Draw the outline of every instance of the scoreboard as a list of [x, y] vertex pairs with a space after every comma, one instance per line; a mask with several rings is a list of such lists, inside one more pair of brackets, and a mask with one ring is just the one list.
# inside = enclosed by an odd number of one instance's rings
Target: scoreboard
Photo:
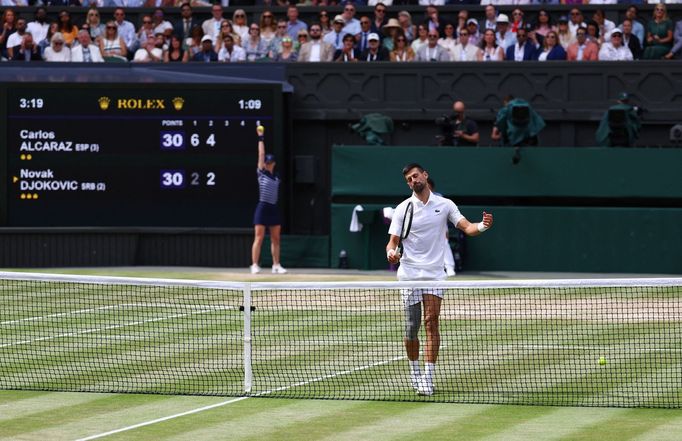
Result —
[[256, 126], [265, 125], [266, 151], [281, 157], [282, 103], [279, 85], [235, 84], [184, 85], [180, 84], [87, 84], [11, 85], [5, 89], [4, 166], [3, 225], [13, 227], [148, 226], [171, 227], [250, 227], [258, 195], [256, 176], [257, 154]]

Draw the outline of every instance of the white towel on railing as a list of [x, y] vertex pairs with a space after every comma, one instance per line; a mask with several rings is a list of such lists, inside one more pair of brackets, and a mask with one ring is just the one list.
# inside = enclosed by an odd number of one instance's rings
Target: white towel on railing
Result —
[[363, 225], [359, 222], [357, 213], [360, 211], [364, 211], [364, 208], [360, 205], [356, 205], [353, 210], [350, 225], [350, 229], [349, 227], [350, 232], [358, 232], [362, 231]]

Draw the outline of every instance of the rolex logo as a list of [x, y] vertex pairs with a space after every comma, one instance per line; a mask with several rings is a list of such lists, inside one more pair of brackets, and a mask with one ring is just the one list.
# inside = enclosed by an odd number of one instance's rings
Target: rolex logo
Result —
[[98, 101], [100, 106], [101, 110], [107, 110], [109, 107], [111, 100], [107, 97], [100, 97]]
[[182, 110], [184, 103], [185, 102], [183, 98], [179, 97], [175, 97], [172, 101], [174, 109], [178, 111]]

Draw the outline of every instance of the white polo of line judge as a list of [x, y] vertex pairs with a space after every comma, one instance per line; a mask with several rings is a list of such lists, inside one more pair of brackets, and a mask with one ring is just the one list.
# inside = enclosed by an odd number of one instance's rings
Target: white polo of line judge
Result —
[[[446, 234], [448, 220], [469, 236], [477, 236], [490, 228], [493, 223], [493, 214], [483, 212], [482, 222], [471, 223], [462, 215], [454, 201], [432, 193], [427, 185], [428, 172], [416, 162], [405, 166], [402, 171], [408, 186], [413, 192], [412, 196], [399, 204], [395, 211], [389, 230], [390, 237], [386, 249], [388, 261], [393, 264], [401, 263], [397, 273], [399, 281], [440, 281], [445, 279], [443, 238]], [[440, 345], [439, 324], [439, 315], [443, 294], [442, 290], [426, 289], [409, 289], [402, 292], [405, 311], [405, 331], [404, 342], [410, 367], [412, 386], [418, 394], [430, 396], [434, 391], [434, 373]], [[423, 375], [420, 367], [419, 356], [420, 343], [418, 337], [422, 314], [422, 303], [426, 337], [426, 341], [424, 350], [425, 366]]]

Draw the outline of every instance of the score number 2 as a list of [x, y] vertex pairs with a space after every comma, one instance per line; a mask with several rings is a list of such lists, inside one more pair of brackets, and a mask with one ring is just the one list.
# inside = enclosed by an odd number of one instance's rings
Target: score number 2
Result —
[[[185, 131], [161, 131], [160, 146], [162, 150], [185, 150]], [[192, 147], [198, 147], [201, 143], [200, 134], [195, 133], [190, 135], [189, 142]], [[216, 145], [215, 135], [211, 132], [205, 140], [205, 144], [212, 147]]]
[[[183, 189], [186, 187], [185, 180], [185, 170], [161, 170], [160, 177], [160, 185], [162, 189]], [[198, 186], [202, 185], [201, 179], [201, 174], [198, 172], [191, 172], [189, 185], [194, 186]], [[216, 182], [216, 174], [213, 172], [207, 172], [205, 175], [205, 181], [203, 185], [208, 186], [215, 186]]]

